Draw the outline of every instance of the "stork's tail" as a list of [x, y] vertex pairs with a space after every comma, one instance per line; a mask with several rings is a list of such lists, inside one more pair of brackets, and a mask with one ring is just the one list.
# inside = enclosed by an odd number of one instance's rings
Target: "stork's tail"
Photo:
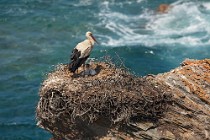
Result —
[[79, 65], [79, 59], [75, 60], [73, 60], [69, 63], [68, 67], [69, 71], [73, 72], [73, 73], [78, 69]]
[[68, 66], [69, 70], [70, 71], [74, 73], [78, 68], [79, 66], [79, 62], [80, 64], [79, 60], [80, 52], [76, 49], [75, 48], [72, 52], [72, 54], [70, 56], [70, 62]]

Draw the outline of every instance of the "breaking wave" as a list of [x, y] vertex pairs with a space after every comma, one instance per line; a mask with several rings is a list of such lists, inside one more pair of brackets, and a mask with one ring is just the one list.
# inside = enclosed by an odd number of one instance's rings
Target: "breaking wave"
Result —
[[[191, 47], [202, 46], [206, 46], [210, 45], [210, 2], [202, 2], [180, 1], [170, 4], [173, 6], [168, 13], [164, 14], [160, 14], [156, 13], [155, 9], [151, 9], [143, 7], [140, 8], [139, 12], [136, 12], [136, 14], [129, 14], [122, 11], [117, 11], [116, 8], [113, 8], [113, 3], [106, 1], [100, 5], [100, 11], [98, 15], [100, 20], [99, 26], [103, 26], [108, 34], [99, 36], [104, 39], [102, 45], [115, 47], [118, 46], [123, 46], [142, 45], [151, 47], [154, 46], [178, 46], [176, 45]], [[142, 1], [137, 1], [136, 5], [137, 4], [141, 4]], [[122, 8], [124, 4], [126, 3], [121, 3]]]

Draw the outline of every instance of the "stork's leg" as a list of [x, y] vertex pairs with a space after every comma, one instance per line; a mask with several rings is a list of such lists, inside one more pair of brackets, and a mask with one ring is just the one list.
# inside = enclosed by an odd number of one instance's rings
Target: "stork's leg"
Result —
[[77, 68], [76, 72], [78, 75], [79, 72]]
[[78, 69], [74, 72], [73, 73], [73, 77], [77, 77], [78, 73]]
[[83, 77], [85, 77], [85, 61], [83, 64]]

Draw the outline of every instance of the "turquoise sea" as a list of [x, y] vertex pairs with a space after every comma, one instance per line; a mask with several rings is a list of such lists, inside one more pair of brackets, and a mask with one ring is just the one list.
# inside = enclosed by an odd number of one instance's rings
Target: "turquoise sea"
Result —
[[[101, 44], [96, 45], [91, 55], [91, 58], [99, 59], [105, 55], [116, 56], [116, 53], [128, 68], [136, 74], [141, 76], [166, 72], [178, 66], [185, 58], [199, 59], [210, 58], [210, 0], [0, 0], [0, 140], [47, 140], [52, 136], [48, 132], [36, 126], [35, 109], [39, 98], [38, 94], [39, 88], [47, 73], [52, 70], [57, 64], [64, 63], [68, 63], [71, 50], [75, 47], [77, 43], [85, 39], [85, 32], [90, 30]], [[172, 8], [167, 14], [159, 14], [155, 11], [160, 3], [172, 4]]]

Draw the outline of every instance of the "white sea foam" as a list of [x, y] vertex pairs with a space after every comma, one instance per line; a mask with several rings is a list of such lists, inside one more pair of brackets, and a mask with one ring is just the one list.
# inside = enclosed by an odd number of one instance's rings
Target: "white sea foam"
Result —
[[76, 4], [72, 4], [76, 7], [85, 6], [92, 5], [93, 4], [93, 0], [78, 0], [80, 1]]
[[106, 41], [101, 44], [107, 46], [123, 46], [127, 45], [129, 46], [134, 45], [138, 45], [153, 46], [160, 45], [173, 46], [174, 44], [178, 44], [191, 47], [192, 46], [203, 46], [210, 45], [210, 15], [206, 13], [210, 7], [210, 3], [204, 2], [185, 2], [181, 0], [172, 4], [172, 9], [168, 13], [164, 14], [157, 14], [151, 10], [145, 9], [143, 13], [139, 15], [127, 15], [123, 13], [117, 12], [110, 8], [111, 3], [107, 1], [102, 3], [101, 8], [99, 15], [101, 21], [100, 26], [104, 26], [110, 33], [115, 35], [115, 37], [107, 35], [103, 35]]
[[144, 0], [137, 0], [137, 3], [140, 3]]
[[210, 10], [210, 2], [207, 2], [203, 3], [203, 6], [208, 10]]

